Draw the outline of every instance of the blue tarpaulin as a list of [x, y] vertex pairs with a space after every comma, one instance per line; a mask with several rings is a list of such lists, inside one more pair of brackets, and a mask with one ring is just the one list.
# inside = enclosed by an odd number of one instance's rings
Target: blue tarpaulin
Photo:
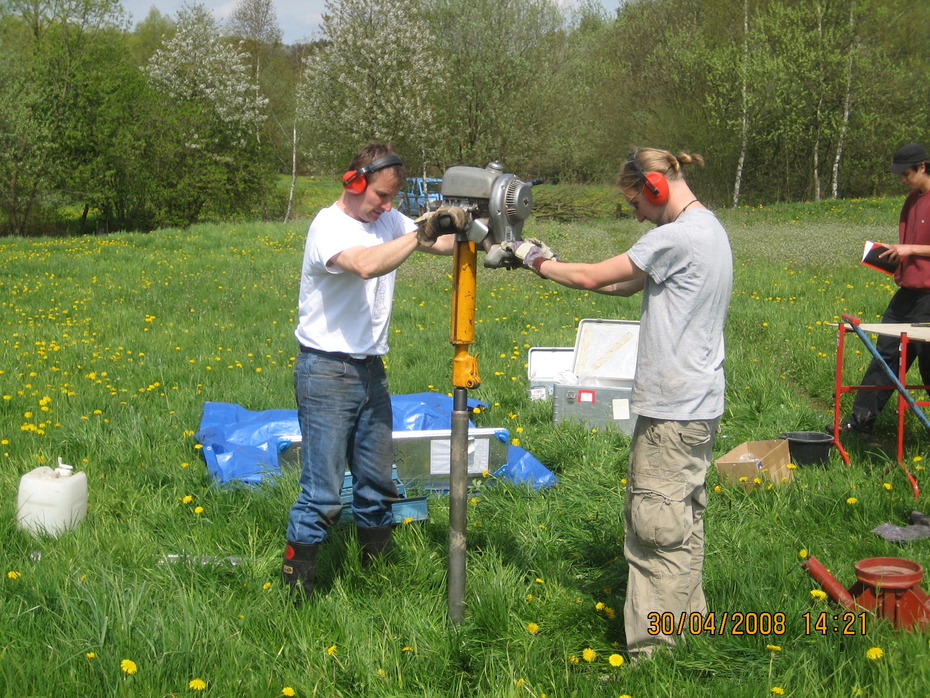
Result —
[[[199, 429], [195, 437], [201, 446], [209, 474], [221, 485], [238, 482], [255, 484], [280, 474], [279, 455], [301, 439], [296, 409], [275, 409], [254, 412], [235, 403], [206, 402]], [[451, 429], [453, 401], [450, 396], [431, 393], [392, 395], [393, 431]], [[508, 463], [493, 474], [500, 479], [529, 484], [535, 488], [544, 488], [557, 483], [557, 478], [543, 464], [522, 448], [511, 445], [508, 450]], [[486, 403], [469, 399], [469, 408], [487, 407]]]

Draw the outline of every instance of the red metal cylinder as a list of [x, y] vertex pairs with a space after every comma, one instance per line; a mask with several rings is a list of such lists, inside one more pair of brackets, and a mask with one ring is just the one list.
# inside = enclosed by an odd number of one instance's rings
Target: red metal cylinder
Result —
[[802, 566], [823, 588], [828, 593], [830, 597], [843, 606], [850, 609], [854, 609], [856, 605], [852, 595], [842, 585], [813, 555], [802, 562]]

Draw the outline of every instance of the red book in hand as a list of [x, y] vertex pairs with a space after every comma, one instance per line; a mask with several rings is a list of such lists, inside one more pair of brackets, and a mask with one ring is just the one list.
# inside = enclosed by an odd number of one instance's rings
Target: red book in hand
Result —
[[892, 261], [887, 258], [878, 257], [879, 255], [890, 248], [880, 243], [866, 240], [861, 263], [870, 267], [889, 274], [894, 274], [895, 269], [899, 266], [899, 261]]

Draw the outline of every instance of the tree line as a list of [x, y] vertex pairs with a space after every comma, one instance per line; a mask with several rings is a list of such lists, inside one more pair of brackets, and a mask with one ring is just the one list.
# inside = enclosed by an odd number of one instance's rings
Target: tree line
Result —
[[890, 153], [901, 144], [926, 138], [930, 4], [898, 0], [628, 0], [611, 13], [592, 0], [566, 11], [554, 0], [328, 0], [319, 37], [284, 46], [272, 0], [239, 0], [229, 21], [220, 25], [202, 5], [190, 4], [170, 18], [154, 10], [132, 28], [118, 0], [0, 0], [0, 234], [33, 235], [60, 232], [65, 218], [81, 232], [153, 229], [211, 219], [288, 219], [297, 175], [337, 175], [362, 142], [392, 140], [414, 174], [440, 174], [449, 165], [501, 161], [507, 171], [552, 182], [611, 183], [620, 162], [637, 146], [650, 145], [702, 153], [708, 166], [693, 174], [702, 197], [718, 206], [866, 196], [900, 189], [887, 169]]

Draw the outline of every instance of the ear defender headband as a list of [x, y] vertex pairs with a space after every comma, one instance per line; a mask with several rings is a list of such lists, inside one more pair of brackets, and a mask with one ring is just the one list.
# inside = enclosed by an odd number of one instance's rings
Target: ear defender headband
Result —
[[402, 166], [403, 162], [399, 156], [391, 154], [380, 157], [358, 170], [351, 170], [345, 173], [342, 179], [343, 186], [349, 192], [355, 194], [361, 194], [367, 189], [368, 181], [367, 176], [373, 173], [386, 168], [394, 166]]
[[628, 161], [634, 166], [637, 177], [643, 184], [643, 194], [647, 201], [655, 205], [663, 205], [667, 203], [669, 199], [669, 187], [667, 179], [662, 173], [656, 172], [644, 173], [635, 158], [635, 153], [629, 156]]

